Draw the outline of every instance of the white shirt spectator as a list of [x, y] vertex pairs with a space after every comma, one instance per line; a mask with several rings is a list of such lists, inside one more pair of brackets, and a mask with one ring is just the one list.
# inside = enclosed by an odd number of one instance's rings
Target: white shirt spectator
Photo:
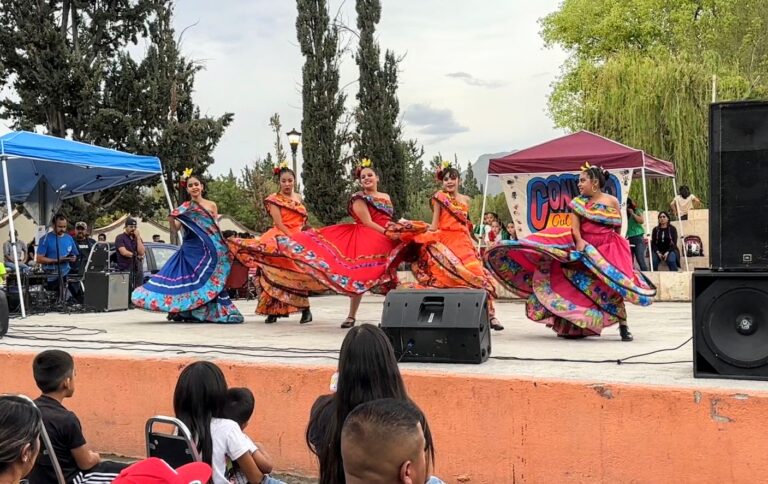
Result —
[[[27, 245], [21, 240], [17, 238], [15, 246], [18, 258], [18, 262], [24, 263], [27, 253]], [[3, 244], [4, 262], [10, 264], [14, 263], [13, 253], [12, 249], [14, 246], [9, 239]]]
[[213, 418], [210, 425], [212, 442], [212, 479], [214, 484], [229, 484], [226, 474], [227, 470], [227, 458], [234, 462], [246, 453], [253, 453], [258, 449], [248, 436], [244, 433], [236, 422], [226, 419]]

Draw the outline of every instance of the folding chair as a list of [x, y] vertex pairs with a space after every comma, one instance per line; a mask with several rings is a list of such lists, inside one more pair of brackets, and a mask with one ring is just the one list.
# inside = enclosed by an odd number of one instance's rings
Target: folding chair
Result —
[[[193, 462], [198, 462], [202, 460], [189, 430], [183, 422], [173, 417], [161, 416], [155, 416], [148, 419], [145, 426], [147, 457], [158, 457], [174, 468]], [[153, 428], [156, 423], [174, 426], [173, 433], [165, 433], [157, 431]]]

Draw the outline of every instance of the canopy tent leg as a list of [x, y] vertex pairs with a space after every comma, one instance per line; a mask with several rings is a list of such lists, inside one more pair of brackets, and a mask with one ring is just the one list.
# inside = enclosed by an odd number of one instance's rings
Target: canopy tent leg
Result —
[[162, 186], [164, 191], [169, 208], [169, 211], [173, 211], [174, 207], [173, 206], [172, 200], [168, 189], [162, 168], [160, 173]]
[[676, 182], [676, 177], [673, 177], [672, 179], [675, 196], [674, 199], [680, 225], [680, 241], [682, 241], [682, 250], [686, 271], [690, 271], [689, 266], [686, 247], [685, 248], [684, 237], [685, 237], [683, 223], [684, 221], [679, 218], [680, 211], [680, 207], [679, 202], [676, 195], [678, 194]]
[[2, 156], [2, 169], [5, 194], [5, 198], [8, 215], [11, 243], [13, 247], [13, 257], [16, 270], [15, 271], [17, 286], [19, 293], [19, 301], [22, 318], [26, 318], [26, 310], [21, 279], [21, 271], [19, 265], [18, 255], [16, 249], [16, 244], [17, 240], [15, 234], [15, 227], [13, 213], [13, 205], [12, 198], [10, 194], [8, 173], [7, 168], [7, 156]]
[[483, 198], [480, 217], [479, 224], [481, 228], [477, 243], [478, 249], [482, 243], [482, 240], [484, 236], [484, 227], [483, 222], [485, 213], [486, 205], [487, 193], [488, 187], [489, 175], [487, 172], [486, 176], [485, 181], [483, 188]]
[[[643, 162], [643, 166], [641, 169], [641, 175], [643, 192], [645, 227], [646, 232], [645, 236], [647, 237], [651, 234], [648, 207], [647, 184], [645, 167]], [[646, 243], [647, 252], [650, 265], [650, 270], [653, 274], [654, 271], [652, 259], [651, 248], [651, 243]]]

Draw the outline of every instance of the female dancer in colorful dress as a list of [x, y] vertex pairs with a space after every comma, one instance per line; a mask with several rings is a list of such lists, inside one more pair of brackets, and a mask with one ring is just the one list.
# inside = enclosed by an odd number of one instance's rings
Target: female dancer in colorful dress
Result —
[[552, 328], [560, 337], [575, 338], [600, 335], [603, 328], [619, 323], [621, 341], [632, 341], [633, 337], [626, 323], [625, 300], [638, 305], [650, 305], [656, 292], [655, 288], [642, 273], [634, 271], [628, 243], [620, 234], [622, 223], [621, 212], [618, 199], [602, 191], [609, 175], [601, 168], [584, 164], [577, 184], [581, 195], [571, 201], [571, 227], [552, 227], [517, 241], [504, 241], [485, 252], [485, 263], [497, 279], [515, 293], [527, 299], [526, 310], [528, 318]]
[[351, 296], [348, 316], [340, 327], [349, 329], [355, 325], [357, 312], [363, 293], [370, 291], [384, 293], [397, 285], [397, 268], [406, 245], [399, 240], [401, 233], [426, 230], [426, 224], [420, 222], [392, 223], [393, 207], [389, 195], [378, 191], [379, 178], [370, 161], [366, 159], [354, 169], [354, 175], [363, 190], [352, 195], [348, 205], [348, 211], [355, 223], [334, 225], [315, 230], [309, 230], [288, 237], [277, 237], [282, 253], [288, 256], [308, 274], [338, 293]]
[[232, 303], [225, 288], [225, 283], [231, 267], [228, 248], [217, 225], [218, 212], [216, 204], [203, 198], [204, 187], [200, 179], [187, 169], [181, 179], [191, 199], [174, 210], [169, 217], [170, 222], [177, 230], [183, 225], [185, 229], [181, 247], [151, 279], [132, 293], [132, 302], [137, 307], [148, 310], [169, 313], [169, 319], [184, 321], [227, 323], [243, 323], [243, 316]]
[[488, 309], [491, 329], [498, 330], [504, 329], [496, 317], [493, 301], [496, 295], [491, 275], [484, 267], [472, 239], [472, 225], [468, 217], [470, 198], [459, 193], [460, 179], [460, 172], [445, 161], [436, 175], [444, 187], [432, 196], [430, 202], [433, 212], [433, 219], [428, 232], [415, 236], [414, 241], [420, 245], [418, 261], [412, 264], [412, 270], [418, 282], [414, 287], [457, 288], [469, 288], [484, 289], [488, 294]]
[[[241, 263], [250, 268], [258, 267], [261, 291], [256, 313], [266, 315], [265, 324], [275, 323], [279, 317], [286, 317], [290, 314], [301, 311], [300, 325], [313, 321], [309, 305], [309, 288], [321, 293], [327, 288], [316, 283], [313, 278], [307, 276], [289, 259], [279, 255], [276, 236], [290, 236], [299, 233], [305, 225], [308, 217], [300, 195], [294, 192], [295, 174], [287, 165], [280, 164], [274, 170], [279, 182], [279, 191], [265, 198], [264, 205], [275, 225], [257, 239], [233, 239], [229, 241], [230, 249]], [[275, 255], [266, 259], [254, 256], [254, 252], [265, 252]], [[259, 264], [259, 260], [267, 262]]]

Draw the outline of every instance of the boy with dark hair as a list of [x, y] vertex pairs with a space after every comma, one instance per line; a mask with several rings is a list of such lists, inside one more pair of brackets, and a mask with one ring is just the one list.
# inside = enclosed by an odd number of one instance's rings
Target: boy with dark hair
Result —
[[[245, 430], [253, 413], [255, 406], [255, 400], [252, 392], [246, 388], [239, 388], [236, 387], [228, 389], [226, 401], [223, 413], [224, 418], [232, 420], [238, 424], [242, 430]], [[283, 482], [267, 475], [273, 470], [272, 459], [260, 443], [254, 443], [256, 450], [251, 454], [260, 471], [265, 475], [260, 484], [277, 484]], [[232, 463], [233, 465], [227, 474], [231, 482], [238, 484], [246, 484], [249, 482], [242, 472], [237, 468], [236, 463]]]
[[[75, 369], [73, 357], [66, 352], [59, 350], [46, 350], [36, 356], [33, 362], [33, 373], [35, 382], [43, 394], [34, 401], [42, 415], [43, 423], [49, 436], [56, 458], [60, 465], [67, 483], [85, 483], [110, 482], [126, 465], [102, 460], [99, 454], [91, 449], [84, 437], [79, 419], [62, 405], [63, 399], [72, 397], [75, 390]], [[49, 484], [57, 481], [53, 466], [47, 452], [42, 452], [29, 478], [30, 484]]]

